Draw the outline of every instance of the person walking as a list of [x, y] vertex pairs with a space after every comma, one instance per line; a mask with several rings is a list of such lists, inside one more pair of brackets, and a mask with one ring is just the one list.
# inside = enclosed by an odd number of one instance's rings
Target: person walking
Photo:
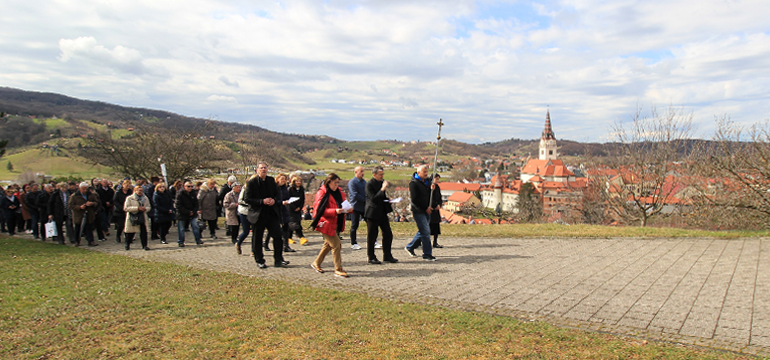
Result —
[[217, 239], [216, 233], [218, 216], [217, 207], [218, 192], [216, 186], [216, 180], [212, 179], [209, 179], [206, 184], [201, 185], [197, 196], [200, 208], [199, 212], [201, 220], [206, 221], [208, 226], [211, 239]]
[[33, 239], [40, 239], [39, 227], [40, 215], [40, 210], [38, 206], [38, 199], [41, 194], [38, 184], [33, 183], [29, 187], [29, 191], [26, 195], [24, 200], [27, 210], [30, 216], [29, 226], [32, 231]]
[[114, 205], [115, 190], [112, 189], [109, 184], [109, 180], [105, 178], [96, 186], [96, 192], [100, 199], [102, 210], [99, 214], [103, 233], [105, 238], [110, 235], [110, 222], [113, 213]]
[[430, 230], [429, 221], [432, 210], [430, 202], [430, 180], [428, 176], [428, 167], [422, 164], [413, 175], [409, 184], [411, 208], [416, 225], [417, 224], [418, 230], [411, 242], [404, 249], [413, 257], [417, 256], [414, 251], [416, 248], [416, 242], [421, 241], [423, 252], [423, 259], [427, 261], [434, 261], [438, 260], [432, 254], [432, 248], [430, 240]]
[[192, 181], [186, 181], [184, 184], [184, 190], [178, 192], [175, 201], [175, 208], [177, 216], [178, 238], [178, 247], [185, 247], [185, 230], [186, 224], [190, 224], [197, 245], [202, 245], [204, 244], [201, 238], [200, 230], [197, 223], [198, 209], [199, 209], [197, 197], [194, 194]]
[[232, 190], [225, 195], [223, 199], [223, 206], [225, 210], [225, 220], [232, 243], [237, 245], [238, 239], [238, 230], [240, 223], [238, 212], [238, 201], [241, 191], [241, 184], [236, 181], [228, 184], [231, 186]]
[[134, 239], [136, 233], [140, 232], [140, 239], [142, 247], [145, 251], [149, 251], [148, 242], [148, 227], [149, 221], [148, 214], [152, 207], [149, 199], [145, 196], [143, 187], [138, 185], [134, 187], [134, 193], [126, 198], [124, 206], [124, 210], [127, 214], [125, 222], [124, 231], [126, 237], [125, 250], [130, 250], [130, 246]]
[[45, 227], [46, 222], [48, 219], [49, 214], [48, 205], [50, 197], [53, 192], [53, 186], [47, 183], [43, 185], [43, 189], [38, 197], [36, 204], [38, 208], [40, 222], [39, 226], [40, 240], [45, 241], [47, 237]]
[[57, 240], [60, 245], [64, 245], [65, 243], [64, 229], [66, 226], [67, 236], [72, 244], [74, 242], [74, 228], [72, 222], [72, 214], [68, 207], [68, 203], [70, 195], [68, 191], [68, 185], [65, 181], [58, 184], [58, 189], [54, 191], [48, 201], [49, 220], [53, 220], [56, 224], [57, 232]]
[[126, 179], [122, 183], [119, 190], [115, 192], [112, 203], [114, 204], [113, 217], [115, 218], [116, 238], [116, 242], [120, 243], [124, 232], [126, 215], [124, 208], [125, 201], [127, 197], [133, 194], [133, 187], [130, 180]]
[[290, 214], [288, 206], [289, 204], [288, 175], [281, 172], [276, 178], [278, 196], [279, 212], [281, 220], [281, 228], [284, 241], [283, 244], [284, 248], [283, 249], [284, 252], [297, 252], [289, 246], [289, 239], [291, 236], [291, 231], [289, 227], [290, 218]]
[[334, 173], [330, 173], [326, 178], [316, 194], [314, 204], [314, 218], [310, 225], [314, 230], [322, 233], [324, 243], [316, 259], [311, 263], [311, 267], [318, 273], [325, 273], [321, 266], [327, 254], [331, 251], [335, 270], [334, 272], [335, 276], [346, 278], [349, 275], [343, 270], [341, 254], [341, 241], [339, 234], [344, 232], [345, 222], [345, 214], [349, 212], [341, 207], [345, 199], [345, 195], [339, 188], [340, 177]]
[[154, 217], [153, 223], [157, 225], [161, 244], [167, 244], [167, 236], [172, 223], [175, 217], [174, 208], [174, 200], [167, 188], [165, 183], [161, 182], [156, 185], [155, 191], [153, 195], [152, 202]]
[[440, 174], [435, 174], [431, 185], [432, 197], [432, 210], [429, 224], [431, 233], [433, 240], [432, 248], [442, 248], [444, 247], [437, 242], [438, 237], [441, 233], [440, 226], [441, 219], [440, 210], [443, 205], [440, 186], [439, 187]]
[[82, 182], [79, 186], [79, 191], [71, 195], [69, 199], [68, 207], [72, 211], [75, 230], [76, 246], [80, 246], [80, 240], [84, 233], [89, 246], [98, 246], [94, 241], [93, 232], [93, 226], [96, 220], [96, 211], [99, 205], [99, 200], [96, 195], [89, 191], [90, 185], [86, 182]]
[[289, 230], [288, 241], [291, 245], [296, 242], [292, 238], [292, 233], [295, 233], [299, 239], [300, 245], [304, 245], [308, 242], [303, 233], [301, 224], [302, 218], [302, 211], [305, 206], [305, 189], [302, 184], [302, 178], [296, 175], [290, 179], [288, 194], [289, 198], [297, 198], [297, 200], [289, 203], [288, 208], [290, 217], [289, 222]]
[[2, 211], [6, 224], [8, 235], [13, 236], [15, 235], [17, 226], [17, 218], [20, 214], [20, 209], [21, 203], [14, 193], [14, 189], [9, 186], [5, 189], [5, 195], [0, 200], [0, 208]]
[[[246, 187], [242, 187], [242, 189], [238, 197], [238, 205], [237, 210], [242, 229], [241, 233], [238, 237], [236, 245], [236, 250], [238, 255], [242, 255], [242, 249], [241, 247], [245, 239], [251, 231], [252, 225], [248, 218], [248, 205], [244, 202], [243, 198], [246, 191], [245, 190]], [[255, 174], [249, 179], [249, 181], [259, 175]]]
[[[218, 210], [217, 214], [226, 216], [226, 212], [224, 209], [224, 197], [232, 191], [233, 184], [238, 180], [234, 175], [228, 177], [226, 182], [220, 189], [217, 200], [218, 204]], [[226, 225], [226, 236], [232, 236], [230, 227]], [[222, 213], [224, 210], [224, 214]]]
[[399, 260], [394, 258], [391, 251], [393, 236], [389, 221], [388, 214], [393, 211], [391, 204], [386, 192], [390, 184], [383, 180], [384, 174], [384, 169], [378, 166], [373, 169], [373, 177], [366, 185], [366, 203], [364, 215], [368, 230], [367, 237], [367, 255], [369, 264], [382, 264], [375, 256], [375, 242], [381, 229], [383, 238], [382, 244], [383, 260], [390, 263], [395, 263]]
[[252, 226], [252, 251], [258, 268], [263, 269], [267, 268], [265, 262], [261, 239], [266, 228], [269, 235], [274, 239], [274, 252], [273, 254], [275, 267], [286, 267], [290, 263], [284, 260], [283, 255], [283, 247], [280, 223], [280, 215], [278, 201], [278, 189], [274, 178], [267, 175], [268, 169], [267, 163], [258, 163], [257, 172], [257, 176], [249, 180], [247, 184], [243, 200], [249, 206], [248, 219]]
[[351, 214], [351, 222], [350, 233], [351, 249], [360, 251], [361, 247], [357, 242], [357, 231], [361, 219], [364, 215], [366, 200], [366, 186], [367, 182], [364, 179], [364, 169], [361, 165], [354, 168], [354, 178], [349, 181], [347, 185], [350, 197], [349, 201], [353, 207], [353, 210]]

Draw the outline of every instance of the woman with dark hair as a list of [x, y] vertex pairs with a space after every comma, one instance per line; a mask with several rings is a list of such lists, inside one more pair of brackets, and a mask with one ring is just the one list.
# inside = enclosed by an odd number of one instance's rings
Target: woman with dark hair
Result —
[[172, 221], [175, 217], [174, 206], [174, 199], [166, 188], [165, 183], [160, 182], [155, 186], [155, 190], [153, 195], [152, 204], [154, 208], [154, 221], [158, 226], [161, 244], [167, 244], [167, 238]]
[[216, 187], [216, 179], [209, 179], [206, 184], [200, 185], [197, 197], [200, 208], [199, 212], [201, 220], [205, 220], [208, 226], [211, 239], [217, 239], [216, 233], [218, 216], [217, 211], [218, 190]]
[[241, 191], [241, 184], [236, 181], [231, 184], [231, 191], [226, 194], [223, 200], [223, 206], [225, 210], [225, 215], [226, 225], [228, 228], [231, 238], [232, 244], [237, 244], [238, 240], [238, 228], [240, 224], [238, 212], [239, 198]]
[[320, 251], [318, 256], [310, 266], [318, 273], [323, 273], [321, 265], [326, 255], [331, 251], [335, 268], [335, 276], [342, 277], [349, 277], [342, 267], [341, 250], [341, 241], [339, 234], [344, 231], [345, 223], [345, 214], [349, 212], [352, 208], [343, 210], [342, 205], [345, 200], [345, 194], [339, 190], [339, 184], [340, 180], [339, 176], [334, 173], [330, 173], [326, 178], [316, 194], [314, 205], [314, 211], [315, 215], [311, 224], [311, 228], [322, 233], [324, 241], [323, 247]]
[[288, 194], [289, 198], [299, 198], [296, 201], [289, 203], [288, 207], [290, 220], [287, 234], [288, 238], [288, 243], [292, 244], [295, 243], [291, 236], [293, 232], [298, 236], [300, 245], [305, 245], [308, 241], [303, 234], [301, 225], [302, 217], [302, 210], [305, 205], [305, 189], [302, 185], [302, 178], [295, 175], [290, 179]]
[[0, 200], [0, 210], [2, 211], [7, 227], [8, 235], [15, 235], [15, 230], [17, 226], [16, 221], [17, 215], [19, 215], [19, 209], [21, 204], [18, 198], [14, 195], [14, 191], [12, 187], [8, 186], [5, 191], [5, 193]]
[[[279, 205], [279, 213], [281, 217], [281, 224], [282, 236], [286, 239], [290, 238], [291, 232], [289, 227], [289, 223], [291, 219], [288, 206], [289, 192], [287, 182], [288, 184], [288, 175], [283, 173], [276, 176], [276, 180]], [[283, 242], [283, 252], [296, 252], [296, 250], [290, 248], [288, 240]]]
[[114, 207], [113, 212], [115, 220], [116, 236], [116, 242], [120, 243], [125, 227], [126, 213], [124, 210], [124, 205], [127, 197], [133, 194], [132, 185], [131, 180], [126, 179], [122, 181], [121, 188], [114, 194], [113, 201]]

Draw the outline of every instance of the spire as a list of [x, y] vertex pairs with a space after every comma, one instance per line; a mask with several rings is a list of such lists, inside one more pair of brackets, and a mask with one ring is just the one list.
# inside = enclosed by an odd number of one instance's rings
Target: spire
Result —
[[547, 140], [555, 140], [555, 136], [552, 129], [551, 124], [549, 109], [547, 109], [546, 119], [545, 126], [544, 130], [542, 134], [542, 139]]

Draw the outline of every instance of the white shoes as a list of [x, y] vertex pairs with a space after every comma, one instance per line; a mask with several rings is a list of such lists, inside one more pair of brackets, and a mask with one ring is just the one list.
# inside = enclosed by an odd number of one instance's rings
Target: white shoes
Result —
[[375, 249], [383, 248], [382, 247], [382, 245], [377, 242], [375, 242], [375, 247], [374, 245]]
[[351, 247], [351, 249], [355, 250], [359, 250], [363, 248], [361, 246], [357, 244], [353, 244]]

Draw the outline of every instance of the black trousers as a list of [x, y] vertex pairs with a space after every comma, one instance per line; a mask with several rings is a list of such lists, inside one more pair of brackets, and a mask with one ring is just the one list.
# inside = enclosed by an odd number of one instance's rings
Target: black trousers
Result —
[[368, 259], [371, 260], [376, 259], [375, 250], [375, 242], [378, 236], [379, 230], [382, 230], [382, 247], [384, 260], [388, 260], [393, 259], [391, 250], [393, 238], [392, 231], [390, 225], [389, 220], [386, 216], [378, 220], [370, 219], [366, 219], [368, 229], [367, 236], [367, 251]]
[[16, 227], [17, 223], [16, 218], [18, 215], [20, 218], [20, 215], [15, 213], [11, 213], [11, 214], [5, 216], [5, 220], [7, 229], [9, 235], [14, 235], [16, 232]]
[[65, 235], [63, 229], [64, 231], [65, 223], [67, 226], [67, 231], [69, 236], [73, 235], [72, 234], [72, 226], [69, 218], [65, 217], [60, 221], [55, 221], [58, 236], [54, 239], [60, 244], [64, 244], [65, 242]]
[[82, 223], [75, 224], [75, 233], [76, 243], [80, 245], [80, 239], [81, 233], [84, 235], [88, 243], [91, 244], [94, 242], [93, 231], [93, 224], [92, 224], [86, 222], [84, 227], [81, 228]]
[[161, 222], [157, 222], [153, 221], [153, 226], [157, 225], [161, 241], [166, 241], [167, 239], [166, 238], [169, 233], [170, 228], [172, 223], [170, 222], [172, 221]]
[[[148, 233], [146, 224], [142, 224], [141, 226], [140, 224], [140, 238], [141, 244], [143, 249], [148, 247]], [[136, 233], [125, 233], [126, 238], [126, 242], [125, 246], [128, 250], [130, 245], [133, 241]]]
[[121, 242], [121, 237], [123, 234], [125, 226], [126, 214], [125, 212], [121, 213], [116, 213], [115, 218], [116, 224], [115, 222], [116, 234], [116, 240], [117, 242]]
[[353, 245], [357, 244], [357, 230], [359, 226], [360, 221], [363, 217], [363, 212], [357, 211], [354, 210], [351, 215], [351, 222], [350, 233], [351, 245]]
[[276, 218], [267, 218], [264, 216], [260, 216], [256, 223], [252, 224], [252, 252], [254, 253], [255, 261], [258, 263], [265, 263], [262, 242], [262, 237], [266, 228], [268, 231], [268, 235], [273, 238], [273, 243], [274, 247], [273, 252], [275, 264], [283, 261], [283, 245], [280, 221]]
[[232, 244], [233, 243], [237, 243], [238, 235], [239, 235], [238, 231], [239, 225], [227, 225], [227, 229], [231, 237]]

